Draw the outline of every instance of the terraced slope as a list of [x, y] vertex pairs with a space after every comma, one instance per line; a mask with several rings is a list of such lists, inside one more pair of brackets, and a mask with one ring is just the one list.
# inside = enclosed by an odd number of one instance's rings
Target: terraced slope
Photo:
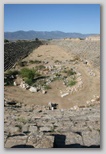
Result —
[[24, 105], [18, 104], [13, 105], [12, 103], [10, 104], [6, 103], [8, 104], [5, 104], [4, 131], [4, 147], [7, 148], [99, 148], [100, 146], [100, 109], [99, 105], [94, 106], [85, 108], [80, 108], [76, 110], [69, 109], [67, 110], [56, 110], [52, 111], [47, 108], [47, 106]]
[[16, 41], [18, 42], [14, 42], [6, 43], [4, 45], [4, 71], [5, 71], [13, 67], [16, 62], [22, 59], [28, 55], [30, 53], [36, 48], [40, 46], [41, 44], [42, 46], [42, 42], [38, 41]]
[[72, 53], [78, 56], [83, 60], [88, 60], [92, 65], [93, 66], [96, 68], [100, 69], [100, 40], [78, 40], [72, 39], [74, 40], [69, 39], [67, 40], [54, 40], [50, 41], [51, 44], [55, 44], [60, 46], [63, 47], [69, 51], [69, 53]]

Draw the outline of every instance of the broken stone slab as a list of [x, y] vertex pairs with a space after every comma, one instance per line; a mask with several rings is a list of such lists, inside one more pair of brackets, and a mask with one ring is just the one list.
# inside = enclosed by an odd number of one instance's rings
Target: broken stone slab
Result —
[[17, 86], [17, 84], [14, 80], [13, 85], [16, 86]]
[[27, 133], [28, 131], [28, 127], [30, 126], [26, 125], [23, 125], [22, 127], [22, 131], [23, 133]]
[[96, 101], [100, 101], [100, 96], [96, 96], [96, 100], [95, 98]]
[[10, 137], [8, 138], [4, 146], [6, 148], [12, 148], [13, 146], [17, 146], [21, 145], [26, 144], [27, 138], [27, 136], [25, 136], [19, 135], [21, 136], [15, 135], [17, 136]]
[[42, 132], [46, 132], [50, 131], [51, 133], [52, 129], [51, 127], [47, 127], [43, 126], [45, 127], [40, 127], [39, 131]]
[[73, 110], [78, 110], [79, 108], [76, 104], [74, 107], [73, 105]]
[[83, 78], [79, 77], [78, 76], [77, 81], [82, 81], [82, 79]]
[[25, 83], [23, 82], [21, 82], [20, 86], [21, 88], [25, 88]]
[[28, 84], [23, 81], [20, 83], [20, 87], [24, 89], [29, 89], [30, 87]]
[[84, 145], [88, 146], [95, 145], [100, 145], [100, 133], [98, 131], [94, 130], [90, 131], [86, 131], [82, 132], [82, 136], [84, 144]]
[[80, 77], [81, 75], [82, 74], [78, 72], [77, 75], [77, 77]]
[[88, 61], [86, 60], [82, 62], [84, 63], [82, 64], [88, 64]]
[[53, 123], [52, 125], [51, 121], [42, 121], [42, 125], [39, 123], [37, 123], [38, 128], [39, 126], [42, 127], [48, 127], [53, 128]]
[[64, 133], [64, 134], [66, 138], [65, 142], [67, 146], [68, 145], [73, 144], [78, 144], [83, 145], [83, 143], [82, 136], [80, 134], [72, 132], [68, 132]]
[[95, 114], [91, 115], [88, 115], [89, 122], [90, 121], [100, 121], [100, 113], [98, 114], [93, 113]]
[[85, 121], [74, 121], [74, 125], [70, 128], [72, 132], [80, 132], [89, 130], [89, 127], [87, 126]]
[[37, 88], [33, 87], [32, 87], [28, 90], [33, 93], [34, 93], [38, 91]]
[[91, 102], [94, 103], [95, 101], [95, 99], [92, 99]]
[[38, 129], [37, 126], [32, 125], [32, 126], [29, 127], [29, 132], [33, 133], [37, 133]]
[[100, 121], [87, 121], [87, 126], [88, 126], [90, 130], [96, 130], [100, 131]]
[[57, 126], [55, 124], [55, 132], [59, 133], [57, 132], [61, 133], [68, 132], [70, 131], [71, 124], [66, 123], [68, 124], [65, 125], [61, 124]]
[[63, 94], [61, 96], [62, 98], [70, 94], [68, 93]]
[[25, 84], [25, 88], [28, 89], [31, 87], [27, 84]]
[[42, 94], [46, 94], [48, 92], [46, 90], [42, 90]]
[[10, 127], [9, 125], [9, 132], [10, 134], [14, 134], [20, 132], [20, 128], [19, 127], [15, 127], [11, 125]]
[[87, 121], [88, 119], [87, 115], [86, 114], [84, 115], [79, 115], [75, 116], [77, 115], [70, 116], [70, 119], [73, 121]]
[[39, 140], [35, 146], [35, 148], [53, 148], [54, 138], [52, 136], [52, 139], [44, 136], [41, 140]]
[[35, 145], [37, 142], [37, 137], [35, 133], [31, 133], [33, 134], [29, 135], [29, 137], [28, 137], [26, 145]]

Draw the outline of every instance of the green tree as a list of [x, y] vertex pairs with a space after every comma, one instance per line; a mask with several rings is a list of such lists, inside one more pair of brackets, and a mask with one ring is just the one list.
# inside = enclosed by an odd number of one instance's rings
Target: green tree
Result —
[[39, 41], [39, 39], [37, 38], [35, 38], [35, 41]]

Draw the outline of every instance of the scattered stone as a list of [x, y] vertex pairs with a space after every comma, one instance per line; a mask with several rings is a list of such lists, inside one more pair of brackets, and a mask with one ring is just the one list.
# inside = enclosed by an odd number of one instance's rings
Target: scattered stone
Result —
[[43, 61], [44, 64], [48, 64], [50, 62], [46, 61]]
[[57, 106], [58, 104], [50, 102], [48, 104], [50, 110], [58, 109], [57, 108]]
[[100, 96], [97, 96], [96, 99], [96, 101], [100, 101]]
[[73, 107], [73, 110], [78, 110], [79, 108], [77, 105]]
[[17, 84], [14, 80], [13, 85], [16, 86], [17, 86]]
[[63, 94], [61, 96], [62, 98], [70, 94], [68, 93]]
[[42, 94], [46, 94], [48, 92], [46, 90], [42, 90]]
[[33, 87], [32, 87], [28, 90], [33, 93], [34, 93], [38, 91], [37, 88]]
[[95, 101], [95, 99], [92, 99], [91, 102], [94, 103]]
[[82, 62], [84, 63], [82, 64], [88, 64], [88, 61], [86, 60]]
[[89, 105], [90, 103], [90, 101], [86, 101], [86, 104]]

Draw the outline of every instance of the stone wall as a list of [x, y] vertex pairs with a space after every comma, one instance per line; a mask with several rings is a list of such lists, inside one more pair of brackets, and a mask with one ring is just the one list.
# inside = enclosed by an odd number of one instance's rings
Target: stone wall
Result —
[[4, 113], [4, 147], [7, 148], [99, 148], [100, 146], [100, 107], [99, 103], [98, 105], [91, 106], [84, 108], [78, 108], [77, 110], [71, 109], [67, 109], [61, 110], [57, 109], [52, 111], [53, 110], [49, 110], [48, 106], [31, 105], [27, 105], [17, 104], [14, 102], [5, 102]]

